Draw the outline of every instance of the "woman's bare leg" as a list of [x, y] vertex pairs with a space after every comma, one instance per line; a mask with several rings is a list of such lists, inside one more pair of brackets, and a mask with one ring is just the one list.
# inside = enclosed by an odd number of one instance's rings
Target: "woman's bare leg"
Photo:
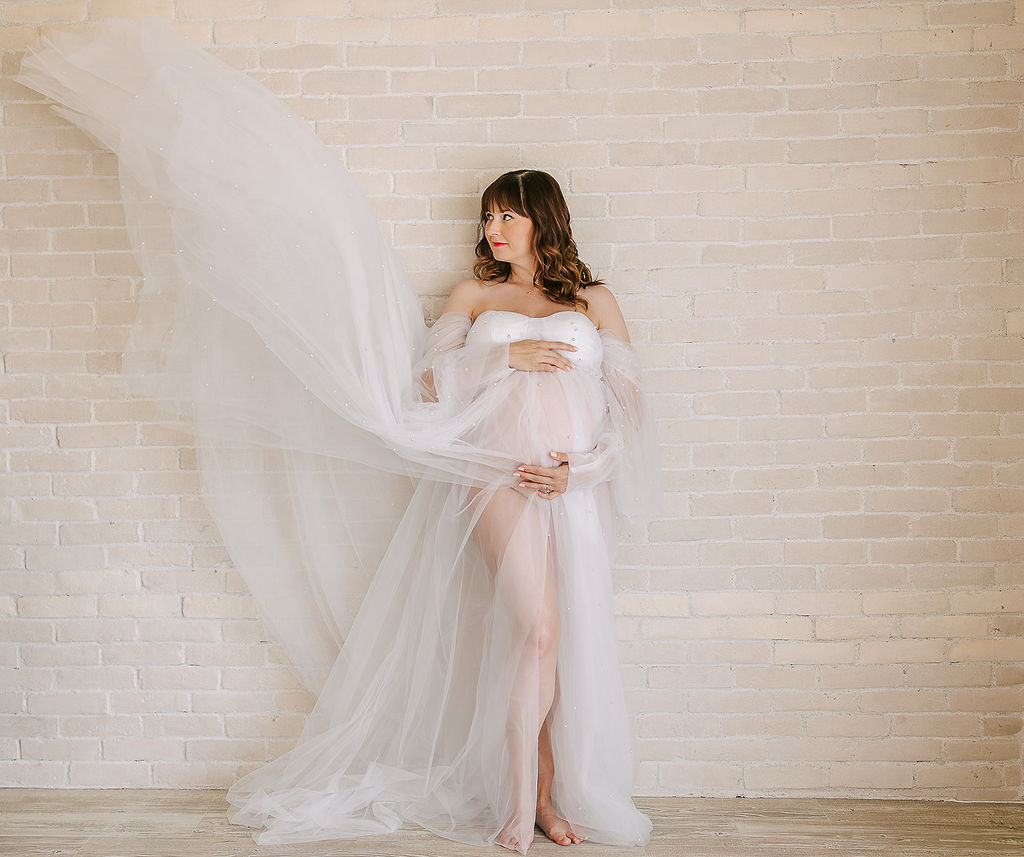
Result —
[[547, 520], [538, 507], [528, 508], [529, 498], [514, 489], [498, 490], [489, 500], [476, 525], [473, 535], [494, 574], [498, 597], [524, 642], [513, 680], [506, 734], [511, 772], [514, 812], [499, 834], [498, 843], [522, 851], [532, 842], [537, 803], [534, 781], [526, 781], [524, 772], [531, 770], [540, 728], [552, 705], [560, 630], [557, 595], [547, 531]]
[[554, 775], [554, 764], [551, 743], [549, 722], [546, 718], [538, 736], [538, 783], [536, 821], [549, 839], [560, 845], [578, 844], [585, 838], [575, 834], [566, 820], [557, 815], [551, 800], [551, 791]]

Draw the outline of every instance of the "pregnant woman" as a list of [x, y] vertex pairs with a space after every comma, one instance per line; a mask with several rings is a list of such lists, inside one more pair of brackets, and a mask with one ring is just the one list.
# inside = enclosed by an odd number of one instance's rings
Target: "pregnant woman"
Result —
[[196, 436], [204, 496], [234, 562], [317, 703], [294, 749], [238, 779], [228, 792], [231, 821], [258, 827], [260, 844], [329, 839], [392, 831], [408, 820], [456, 841], [527, 851], [537, 823], [554, 842], [646, 843], [652, 823], [633, 806], [631, 738], [615, 644], [610, 567], [617, 511], [629, 517], [649, 513], [655, 474], [654, 442], [624, 321], [613, 296], [578, 258], [562, 193], [547, 173], [519, 170], [500, 177], [483, 193], [475, 278], [456, 285], [440, 318], [429, 331], [360, 190], [314, 135], [261, 88], [157, 23], [108, 22], [90, 35], [64, 35], [26, 57], [19, 80], [63, 103], [65, 114], [117, 153], [128, 227], [145, 282], [125, 358], [126, 379], [161, 402], [167, 418], [186, 421]]
[[[609, 744], [573, 748], [566, 700], [553, 710], [556, 688], [571, 698], [582, 686], [607, 684], [597, 667], [617, 660], [606, 629], [586, 624], [589, 612], [610, 613], [607, 573], [606, 539], [600, 529], [609, 522], [587, 485], [586, 468], [594, 469], [596, 453], [580, 454], [564, 450], [596, 450], [607, 408], [601, 373], [603, 330], [624, 348], [629, 335], [614, 297], [579, 259], [569, 226], [569, 212], [557, 183], [545, 172], [521, 170], [505, 174], [488, 187], [482, 199], [476, 278], [457, 284], [435, 328], [436, 342], [450, 328], [452, 337], [491, 345], [510, 368], [497, 383], [503, 388], [503, 404], [475, 427], [475, 441], [509, 451], [524, 462], [516, 471], [519, 484], [476, 497], [482, 508], [474, 529], [474, 538], [495, 581], [501, 606], [512, 622], [510, 642], [516, 655], [498, 669], [511, 669], [507, 734], [511, 787], [511, 810], [497, 840], [513, 849], [532, 840], [531, 810], [536, 803], [536, 822], [551, 840], [567, 846], [582, 839], [552, 805], [555, 748], [564, 767], [605, 753]], [[615, 699], [583, 695], [571, 708], [615, 705]], [[635, 389], [618, 390], [628, 401], [615, 403], [639, 416]], [[574, 775], [558, 770], [559, 788]], [[613, 762], [628, 771], [632, 764], [626, 756]], [[621, 735], [613, 745], [628, 749], [628, 737]], [[593, 727], [573, 722], [584, 735]], [[568, 793], [559, 805], [571, 806]]]

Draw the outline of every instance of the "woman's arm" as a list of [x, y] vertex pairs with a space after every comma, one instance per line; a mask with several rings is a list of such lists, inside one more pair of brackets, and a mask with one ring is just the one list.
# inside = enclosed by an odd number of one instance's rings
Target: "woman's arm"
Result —
[[[590, 307], [588, 314], [599, 328], [603, 344], [602, 372], [607, 406], [604, 425], [596, 445], [590, 452], [568, 454], [568, 478], [565, 490], [592, 486], [609, 480], [619, 511], [630, 517], [642, 517], [653, 512], [658, 492], [657, 446], [653, 422], [642, 393], [639, 361], [630, 344], [625, 322], [614, 298], [604, 287], [589, 287], [586, 292]], [[553, 468], [536, 468], [542, 475], [554, 478]]]
[[[482, 295], [481, 285], [478, 280], [468, 279], [462, 281], [455, 286], [450, 294], [441, 314], [468, 315], [471, 321], [478, 313]], [[420, 399], [426, 401], [439, 401], [434, 377], [433, 361], [428, 359], [420, 377]], [[433, 331], [430, 346], [436, 346], [439, 331]], [[452, 347], [454, 342], [440, 346], [446, 349]], [[428, 358], [433, 349], [428, 347]]]
[[[619, 461], [623, 439], [615, 434], [607, 432], [591, 452], [567, 454], [559, 451], [551, 451], [550, 456], [561, 464], [551, 467], [525, 465], [519, 468], [523, 480], [519, 487], [534, 488], [543, 499], [553, 499], [573, 487], [587, 486], [612, 478]], [[610, 336], [616, 337], [628, 352], [630, 343], [627, 325], [613, 293], [603, 285], [586, 287], [585, 294], [589, 305], [587, 315], [600, 331], [606, 342]], [[638, 390], [639, 376], [621, 384], [622, 379], [607, 377], [613, 373], [606, 371], [606, 378], [617, 405], [630, 412], [632, 421], [639, 421], [642, 406]]]
[[453, 288], [443, 309], [442, 314], [452, 312], [467, 313], [473, 319], [482, 311], [484, 302], [483, 284], [477, 279], [467, 279], [460, 282]]
[[620, 308], [612, 292], [605, 285], [596, 285], [585, 288], [585, 296], [589, 304], [589, 315], [599, 330], [608, 330], [626, 343], [630, 343], [628, 329]]

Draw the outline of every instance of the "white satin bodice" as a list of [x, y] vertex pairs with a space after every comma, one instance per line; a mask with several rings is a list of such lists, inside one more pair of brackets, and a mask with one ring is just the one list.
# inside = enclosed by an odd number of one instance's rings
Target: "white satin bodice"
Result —
[[467, 336], [467, 345], [480, 338], [492, 342], [508, 341], [512, 342], [528, 339], [569, 342], [579, 350], [563, 352], [576, 368], [596, 375], [600, 374], [603, 355], [603, 346], [600, 334], [591, 320], [583, 312], [568, 310], [541, 317], [530, 316], [513, 311], [501, 310], [485, 310], [477, 316]]

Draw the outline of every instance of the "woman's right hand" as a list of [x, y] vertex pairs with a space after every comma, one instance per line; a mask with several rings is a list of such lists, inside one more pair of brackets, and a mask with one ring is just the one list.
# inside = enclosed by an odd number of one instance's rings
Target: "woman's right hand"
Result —
[[532, 340], [528, 339], [510, 343], [508, 364], [510, 368], [525, 371], [543, 371], [554, 372], [560, 369], [569, 370], [573, 367], [572, 362], [559, 351], [577, 351], [576, 347], [568, 343], [556, 341]]

